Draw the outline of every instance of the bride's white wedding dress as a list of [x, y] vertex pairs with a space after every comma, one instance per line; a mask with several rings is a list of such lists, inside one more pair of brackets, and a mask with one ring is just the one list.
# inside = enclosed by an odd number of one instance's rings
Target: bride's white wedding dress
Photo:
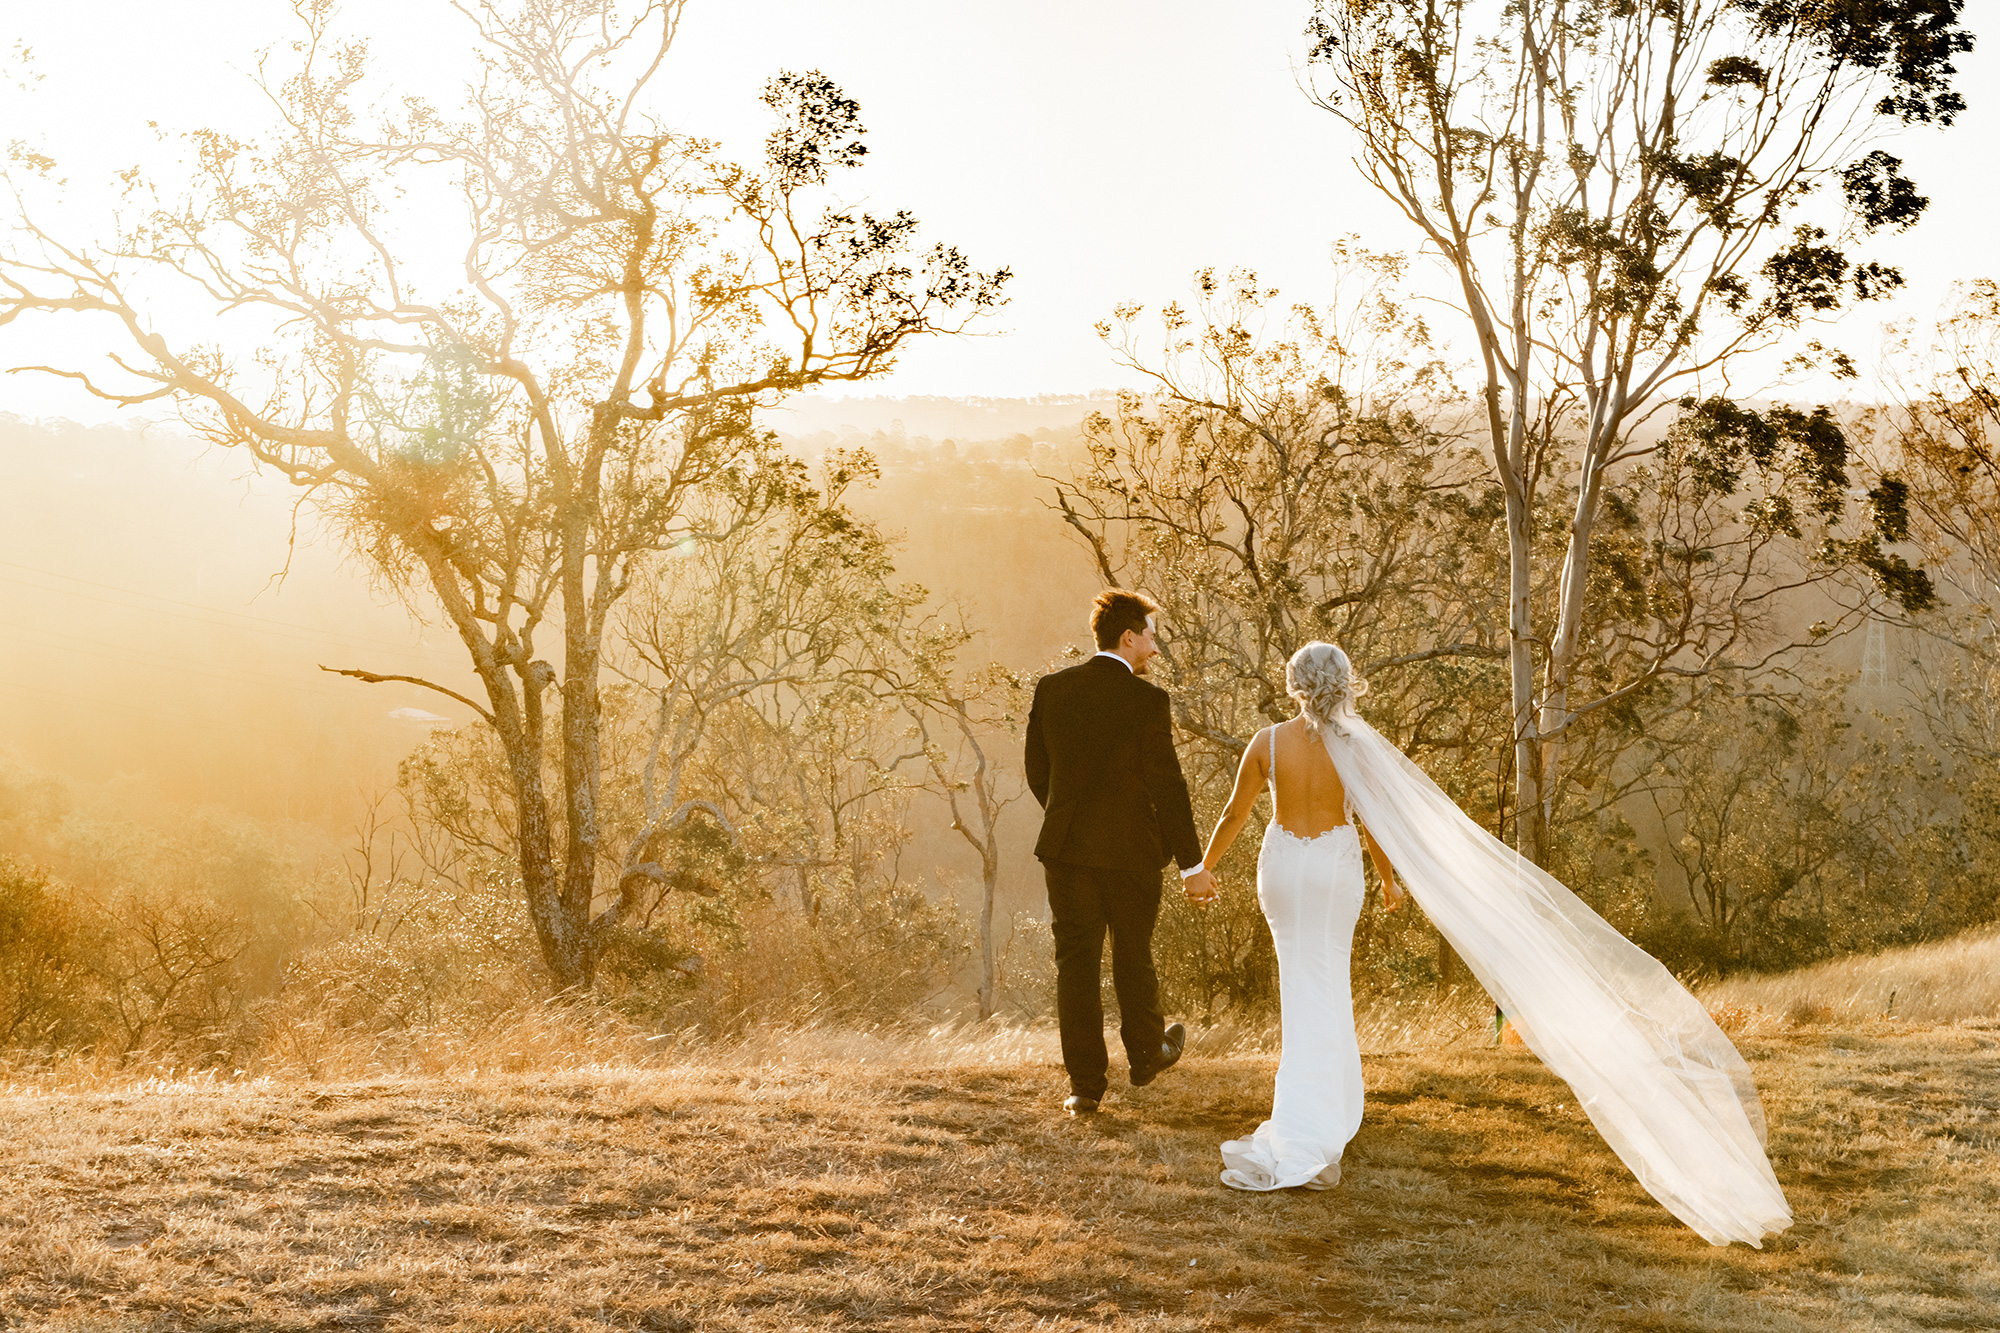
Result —
[[[1712, 1244], [1757, 1244], [1791, 1225], [1789, 1208], [1765, 1152], [1765, 1116], [1747, 1065], [1698, 1000], [1659, 963], [1616, 931], [1563, 885], [1468, 818], [1425, 773], [1355, 713], [1350, 701], [1318, 734], [1341, 779], [1346, 799], [1428, 918], [1458, 953], [1528, 1045], [1569, 1087], [1608, 1145], [1658, 1201]], [[1347, 975], [1351, 935], [1321, 926], [1295, 929], [1312, 914], [1287, 907], [1271, 914], [1279, 938], [1285, 1048], [1272, 1118], [1230, 1165], [1257, 1188], [1278, 1188], [1319, 1154], [1321, 1183], [1358, 1123], [1361, 1091], [1358, 1057], [1346, 1082], [1325, 1072], [1355, 1047]], [[1272, 902], [1290, 902], [1296, 885], [1323, 874], [1316, 891], [1331, 898], [1360, 892], [1358, 853], [1306, 845], [1270, 858]], [[1287, 1068], [1298, 1078], [1323, 1078], [1320, 1107], [1297, 1109]], [[1294, 1006], [1293, 977], [1307, 977], [1303, 1007]], [[1293, 1060], [1294, 1043], [1312, 1057]]]
[[[1224, 1142], [1222, 1182], [1236, 1189], [1330, 1188], [1339, 1181], [1341, 1154], [1360, 1126], [1363, 1112], [1362, 1070], [1352, 1011], [1350, 968], [1352, 937], [1365, 899], [1362, 852], [1356, 828], [1349, 821], [1308, 839], [1286, 830], [1274, 815], [1265, 830], [1258, 861], [1258, 899], [1269, 924], [1278, 956], [1281, 1009], [1281, 1052], [1271, 1115], [1249, 1138]], [[1275, 728], [1271, 733], [1270, 788], [1276, 801]]]

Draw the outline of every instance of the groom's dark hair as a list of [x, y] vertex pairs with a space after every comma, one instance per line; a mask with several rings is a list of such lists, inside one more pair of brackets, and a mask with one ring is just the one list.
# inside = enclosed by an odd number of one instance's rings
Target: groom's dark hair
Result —
[[1158, 605], [1142, 594], [1116, 588], [1107, 588], [1096, 597], [1090, 620], [1091, 627], [1098, 649], [1106, 651], [1116, 649], [1125, 630], [1144, 634], [1148, 618], [1159, 611]]

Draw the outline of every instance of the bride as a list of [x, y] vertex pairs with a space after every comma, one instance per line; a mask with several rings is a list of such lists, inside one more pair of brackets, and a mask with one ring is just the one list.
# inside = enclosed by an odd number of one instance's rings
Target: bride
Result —
[[1349, 971], [1352, 935], [1364, 898], [1361, 857], [1365, 846], [1383, 880], [1386, 907], [1401, 904], [1394, 872], [1532, 1048], [1566, 1083], [1607, 1143], [1661, 1203], [1711, 1243], [1760, 1242], [1790, 1226], [1791, 1214], [1764, 1152], [1765, 1118], [1747, 1066], [1701, 1005], [1663, 966], [1625, 939], [1558, 882], [1472, 821], [1416, 766], [1354, 711], [1365, 686], [1335, 645], [1311, 642], [1287, 666], [1287, 691], [1300, 707], [1297, 719], [1260, 731], [1246, 750], [1233, 793], [1202, 862], [1211, 872], [1245, 824], [1263, 787], [1273, 789], [1274, 813], [1259, 850], [1258, 891], [1279, 959], [1282, 1049], [1271, 1116], [1248, 1138], [1223, 1143], [1223, 1182], [1238, 1189], [1328, 1188], [1340, 1180], [1340, 1158], [1362, 1117], [1362, 1074], [1352, 1012]]

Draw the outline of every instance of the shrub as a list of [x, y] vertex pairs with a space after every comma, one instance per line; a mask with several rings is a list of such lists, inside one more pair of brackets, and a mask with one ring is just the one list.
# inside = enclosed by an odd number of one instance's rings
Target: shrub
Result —
[[607, 952], [599, 982], [607, 998], [631, 1016], [660, 1027], [732, 1033], [753, 1022], [880, 1021], [909, 1017], [950, 987], [954, 971], [972, 950], [972, 932], [951, 903], [935, 903], [917, 888], [874, 874], [858, 876], [841, 866], [806, 878], [801, 895], [771, 893], [760, 875], [746, 875], [727, 891], [712, 896], [676, 895], [655, 915], [648, 929], [622, 931]]
[[66, 893], [39, 868], [0, 856], [0, 1047], [49, 1047], [71, 1045], [88, 1040], [93, 1032], [89, 976], [83, 962], [94, 942], [91, 926], [74, 908]]

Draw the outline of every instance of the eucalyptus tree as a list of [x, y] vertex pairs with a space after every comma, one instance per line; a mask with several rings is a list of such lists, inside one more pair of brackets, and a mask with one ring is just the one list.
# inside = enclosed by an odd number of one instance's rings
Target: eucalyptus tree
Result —
[[[1192, 306], [1167, 305], [1153, 322], [1131, 306], [1103, 330], [1129, 367], [1151, 379], [1152, 393], [1126, 395], [1117, 413], [1087, 422], [1087, 451], [1069, 475], [1053, 478], [1054, 507], [1083, 542], [1100, 578], [1152, 591], [1165, 610], [1160, 670], [1172, 687], [1198, 804], [1219, 806], [1250, 734], [1292, 711], [1284, 691], [1285, 660], [1307, 638], [1339, 640], [1371, 681], [1364, 709], [1474, 816], [1505, 837], [1518, 775], [1508, 709], [1507, 505], [1474, 446], [1480, 410], [1459, 396], [1400, 287], [1398, 260], [1350, 253], [1366, 291], [1323, 308], [1287, 307], [1249, 274], [1200, 274]], [[1700, 403], [1603, 484], [1570, 681], [1603, 701], [1566, 728], [1565, 800], [1536, 833], [1541, 854], [1609, 914], [1632, 917], [1636, 853], [1618, 809], [1662, 772], [1660, 760], [1699, 733], [1701, 690], [1691, 680], [1748, 644], [1769, 655], [1785, 646], [1790, 593], [1824, 578], [1824, 563], [1801, 535], [1845, 499], [1844, 437], [1830, 415], [1777, 406], [1756, 412], [1719, 399]], [[1245, 894], [1191, 923], [1170, 912], [1163, 926], [1187, 961], [1174, 983], [1204, 1003], [1259, 1001], [1269, 957]], [[1535, 599], [1553, 602], [1575, 491], [1557, 479], [1542, 480], [1529, 527]]]
[[[1481, 434], [1505, 503], [1507, 641], [1521, 849], [1542, 859], [1566, 736], [1576, 720], [1672, 674], [1703, 671], [1741, 645], [1728, 632], [1636, 642], [1624, 671], [1580, 691], [1595, 554], [1620, 471], [1661, 447], [1660, 417], [1689, 416], [1681, 447], [1689, 458], [1714, 457], [1696, 481], [1728, 496], [1746, 458], [1802, 479], [1803, 492], [1755, 496], [1748, 520], [1824, 546], [1829, 561], [1872, 573], [1880, 589], [1914, 607], [1930, 598], [1928, 581], [1882, 549], [1874, 534], [1840, 532], [1848, 441], [1826, 412], [1760, 412], [1731, 399], [1732, 370], [1745, 354], [1776, 349], [1811, 319], [1894, 290], [1901, 275], [1853, 252], [1868, 233], [1912, 226], [1927, 205], [1895, 156], [1871, 143], [1885, 130], [1911, 124], [1949, 125], [1964, 103], [1951, 86], [1954, 56], [1971, 48], [1955, 0], [1855, 0], [1519, 0], [1502, 6], [1459, 0], [1319, 0], [1310, 28], [1319, 101], [1351, 130], [1359, 170], [1445, 263], [1474, 350]], [[1550, 486], [1569, 487], [1569, 516], [1550, 579], [1534, 535], [1538, 500]], [[1797, 356], [1841, 375], [1853, 367], [1839, 351], [1805, 340]], [[1844, 203], [1843, 219], [1818, 205], [1824, 186]]]
[[932, 617], [910, 626], [908, 645], [895, 645], [897, 665], [906, 678], [893, 692], [923, 749], [930, 789], [944, 800], [950, 828], [979, 861], [980, 893], [977, 923], [980, 970], [977, 999], [980, 1020], [990, 1020], [998, 1013], [1001, 960], [994, 920], [1003, 857], [999, 826], [1006, 811], [1028, 793], [1022, 774], [1003, 756], [1025, 724], [1031, 692], [1026, 676], [996, 661], [964, 670], [956, 658], [973, 637], [961, 623]]
[[1878, 415], [1878, 489], [1892, 500], [1901, 529], [1939, 580], [1940, 613], [1895, 629], [1898, 702], [1920, 716], [1927, 743], [1949, 759], [1951, 799], [1972, 864], [1990, 866], [2000, 833], [2000, 649], [2000, 283], [1981, 278], [1966, 284], [1943, 319], [1903, 347], [1898, 363], [1901, 394]]
[[[752, 410], [792, 390], [881, 374], [913, 339], [952, 329], [998, 302], [1006, 272], [980, 272], [951, 247], [920, 248], [910, 213], [875, 214], [838, 203], [828, 186], [866, 153], [858, 106], [821, 73], [780, 73], [762, 94], [777, 121], [760, 162], [744, 166], [649, 115], [651, 86], [668, 60], [685, 0], [655, 0], [623, 14], [608, 0], [471, 1], [461, 6], [477, 75], [452, 109], [410, 95], [382, 103], [365, 44], [340, 39], [327, 4], [304, 5], [294, 68], [265, 75], [277, 122], [255, 144], [214, 129], [194, 133], [191, 177], [155, 191], [163, 201], [101, 245], [57, 235], [23, 214], [0, 262], [0, 324], [81, 314], [106, 333], [106, 367], [43, 366], [122, 406], [170, 400], [201, 435], [297, 482], [388, 584], [456, 632], [478, 685], [414, 679], [474, 710], [504, 752], [514, 859], [545, 963], [559, 988], [587, 986], [625, 897], [611, 892], [632, 868], [609, 854], [602, 824], [602, 686], [618, 604], [669, 552], [724, 539], [794, 505], [797, 479]], [[214, 312], [172, 326], [172, 289]], [[413, 679], [354, 666], [343, 672], [367, 682]], [[560, 668], [543, 655], [545, 639], [560, 643]], [[55, 167], [32, 153], [17, 170]]]
[[1884, 413], [1882, 476], [1878, 488], [1893, 502], [1901, 529], [1922, 551], [1926, 569], [1935, 569], [1953, 614], [1946, 618], [1960, 644], [1992, 658], [2000, 653], [2000, 432], [2000, 283], [1984, 278], [1967, 285], [1921, 351], [1905, 346], [1904, 359], [1915, 382], [1905, 386], [1904, 398]]

